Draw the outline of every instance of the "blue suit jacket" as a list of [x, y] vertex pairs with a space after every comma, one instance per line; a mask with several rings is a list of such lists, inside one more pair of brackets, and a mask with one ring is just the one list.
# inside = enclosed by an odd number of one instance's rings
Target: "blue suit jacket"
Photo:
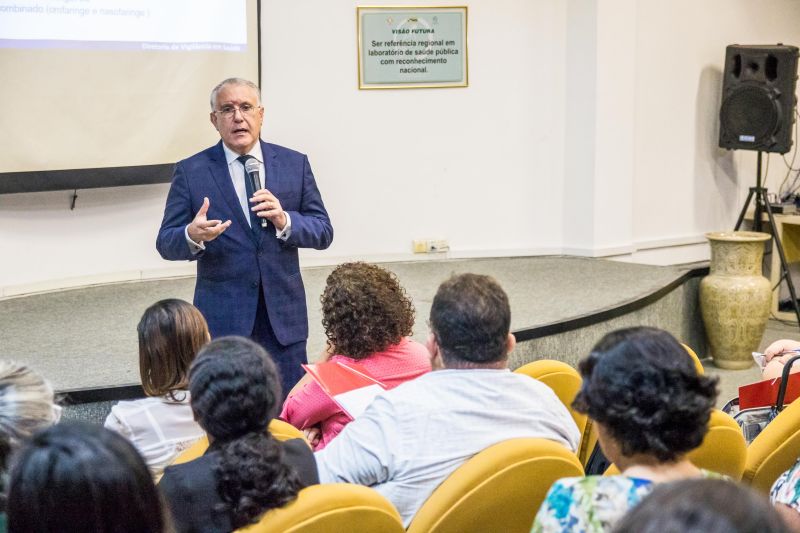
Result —
[[[284, 345], [305, 340], [308, 334], [306, 299], [298, 262], [297, 247], [327, 248], [333, 239], [333, 230], [307, 158], [304, 154], [277, 145], [261, 142], [266, 172], [266, 187], [278, 198], [283, 208], [291, 217], [291, 234], [285, 243], [278, 239], [272, 224], [255, 232], [251, 231], [234, 189], [221, 143], [177, 163], [156, 244], [159, 253], [166, 260], [198, 260], [194, 303], [206, 318], [212, 336], [235, 335], [249, 336], [253, 330], [258, 298], [258, 286], [262, 287], [271, 325], [278, 341]], [[203, 202], [204, 197], [209, 197], [208, 219], [232, 220], [231, 226], [215, 240], [205, 243], [205, 250], [193, 256], [185, 238], [184, 229], [193, 219]]]

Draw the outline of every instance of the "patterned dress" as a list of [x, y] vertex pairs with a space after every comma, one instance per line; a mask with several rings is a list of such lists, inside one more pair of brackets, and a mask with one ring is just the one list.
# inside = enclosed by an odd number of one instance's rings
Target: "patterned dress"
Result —
[[[614, 476], [591, 476], [560, 479], [552, 486], [536, 516], [531, 533], [553, 533], [557, 532], [570, 533], [594, 533], [607, 532], [632, 508], [653, 490], [655, 483], [646, 479], [618, 475]], [[700, 476], [704, 478], [729, 479], [724, 475], [700, 468]]]
[[532, 533], [598, 533], [607, 531], [631, 508], [637, 504], [653, 490], [654, 483], [649, 480], [619, 475], [615, 476], [593, 476], [566, 478], [557, 481], [550, 489], [534, 521]]
[[779, 503], [784, 504], [800, 512], [800, 460], [791, 468], [782, 474], [774, 483], [770, 491], [770, 501], [774, 504]]

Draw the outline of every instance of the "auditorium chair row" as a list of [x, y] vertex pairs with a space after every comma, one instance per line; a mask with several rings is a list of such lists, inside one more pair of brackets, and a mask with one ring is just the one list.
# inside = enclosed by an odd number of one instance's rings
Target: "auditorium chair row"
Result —
[[[552, 360], [539, 360], [520, 367], [515, 371], [538, 379], [552, 388], [571, 413], [582, 434], [580, 449], [577, 455], [556, 443], [545, 439], [522, 438], [501, 442], [480, 452], [451, 474], [426, 501], [408, 528], [409, 533], [454, 533], [466, 531], [496, 531], [528, 533], [535, 515], [549, 488], [556, 479], [583, 475], [586, 462], [598, 439], [586, 416], [572, 411], [571, 404], [582, 382], [579, 373], [566, 363]], [[731, 417], [719, 410], [712, 412], [709, 430], [700, 447], [689, 454], [690, 460], [699, 467], [726, 475], [766, 492], [781, 473], [792, 466], [800, 453], [800, 402], [793, 402], [747, 447], [738, 425]], [[373, 532], [404, 532], [399, 514], [388, 500], [370, 488], [347, 484], [323, 484], [302, 489], [296, 500], [283, 508], [270, 511], [256, 524], [244, 530], [251, 533], [286, 532], [322, 533], [332, 531]], [[302, 432], [280, 420], [273, 420], [268, 429], [278, 439], [304, 438]], [[205, 437], [181, 454], [176, 463], [186, 462], [201, 456], [209, 445]], [[702, 366], [693, 351], [687, 347], [687, 351], [694, 359], [699, 372], [703, 372]], [[605, 474], [618, 473], [613, 464]]]

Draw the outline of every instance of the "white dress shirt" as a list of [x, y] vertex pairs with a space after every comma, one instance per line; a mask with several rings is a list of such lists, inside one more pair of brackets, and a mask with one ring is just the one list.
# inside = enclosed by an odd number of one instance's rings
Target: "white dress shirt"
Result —
[[458, 467], [479, 451], [504, 440], [525, 437], [552, 439], [575, 452], [581, 436], [570, 414], [550, 388], [534, 379], [505, 370], [477, 369], [447, 369], [434, 371], [380, 394], [360, 417], [352, 422], [323, 450], [316, 453], [321, 483], [349, 482], [370, 486], [382, 494], [396, 506], [407, 527], [420, 507], [438, 485]]
[[[250, 215], [250, 210], [251, 206], [247, 194], [245, 181], [246, 177], [244, 167], [237, 159], [241, 156], [222, 143], [230, 176], [246, 220], [249, 226], [252, 226]], [[266, 175], [263, 155], [260, 142], [256, 142], [252, 149], [245, 155], [250, 155], [258, 161], [259, 165], [259, 174], [262, 188], [265, 188], [264, 178]], [[285, 241], [291, 236], [291, 219], [288, 212], [284, 212], [286, 219], [286, 226], [281, 230], [276, 229], [276, 237], [281, 240]], [[196, 242], [191, 239], [188, 234], [188, 224], [185, 229], [185, 237], [192, 252], [196, 254], [205, 249], [204, 242]]]
[[118, 432], [130, 441], [145, 460], [153, 476], [159, 478], [164, 468], [170, 465], [178, 455], [205, 434], [195, 420], [191, 409], [189, 391], [175, 391], [175, 401], [167, 396], [146, 398], [130, 401], [122, 401], [113, 407], [105, 422], [105, 427]]

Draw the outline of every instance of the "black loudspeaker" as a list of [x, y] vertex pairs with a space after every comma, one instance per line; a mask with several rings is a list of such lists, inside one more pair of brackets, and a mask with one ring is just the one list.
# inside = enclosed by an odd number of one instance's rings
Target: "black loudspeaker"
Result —
[[798, 47], [779, 45], [728, 45], [726, 51], [720, 121], [719, 146], [723, 148], [785, 153], [792, 147], [792, 132], [796, 102], [795, 92], [797, 77]]

